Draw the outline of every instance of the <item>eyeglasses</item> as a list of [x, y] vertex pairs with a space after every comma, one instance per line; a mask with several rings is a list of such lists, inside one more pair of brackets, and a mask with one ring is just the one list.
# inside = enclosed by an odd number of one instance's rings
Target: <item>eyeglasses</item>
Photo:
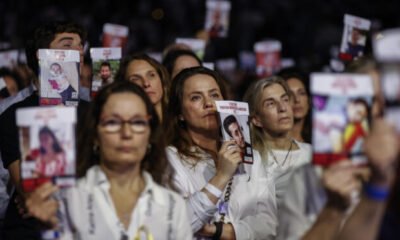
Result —
[[144, 133], [147, 129], [149, 125], [149, 121], [151, 118], [151, 116], [146, 116], [144, 117], [139, 117], [128, 120], [123, 120], [119, 118], [112, 118], [104, 119], [100, 121], [100, 126], [108, 133], [113, 133], [117, 132], [121, 130], [124, 124], [128, 123], [133, 133]]

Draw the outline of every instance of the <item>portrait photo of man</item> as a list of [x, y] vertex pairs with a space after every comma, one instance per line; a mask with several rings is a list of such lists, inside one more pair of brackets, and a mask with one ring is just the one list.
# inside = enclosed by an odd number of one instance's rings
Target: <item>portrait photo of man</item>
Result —
[[252, 157], [252, 149], [251, 144], [246, 141], [245, 135], [242, 127], [237, 119], [234, 115], [229, 115], [224, 119], [223, 123], [223, 127], [226, 133], [233, 139], [241, 150], [243, 156], [245, 160], [249, 157]]

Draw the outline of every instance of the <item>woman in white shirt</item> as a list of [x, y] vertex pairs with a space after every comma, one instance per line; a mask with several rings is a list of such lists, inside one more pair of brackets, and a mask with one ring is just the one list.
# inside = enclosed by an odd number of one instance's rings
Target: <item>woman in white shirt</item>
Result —
[[212, 237], [212, 239], [271, 239], [275, 235], [276, 227], [276, 207], [273, 180], [267, 176], [262, 168], [260, 156], [256, 151], [254, 155], [254, 165], [242, 164], [242, 157], [240, 151], [234, 140], [221, 143], [219, 133], [220, 127], [214, 101], [224, 99], [226, 95], [225, 89], [220, 76], [214, 71], [201, 67], [185, 69], [176, 76], [172, 83], [166, 121], [167, 141], [170, 146], [167, 149], [167, 157], [175, 171], [174, 183], [186, 200], [191, 216], [191, 225], [198, 239]]
[[265, 169], [274, 175], [276, 184], [277, 203], [279, 208], [284, 193], [291, 173], [295, 168], [311, 161], [311, 156], [312, 152], [310, 144], [299, 142], [291, 137], [291, 131], [294, 123], [292, 104], [292, 97], [288, 85], [282, 78], [274, 76], [270, 78], [260, 80], [254, 83], [247, 91], [243, 99], [248, 102], [250, 108], [252, 137], [254, 148], [259, 151], [262, 157]]
[[51, 195], [57, 191], [57, 187], [49, 183], [38, 188], [28, 197], [26, 204], [30, 214], [42, 221], [58, 227], [57, 231], [61, 234], [61, 239], [133, 239], [145, 237], [145, 239], [192, 239], [192, 232], [187, 217], [187, 213], [183, 199], [177, 194], [160, 186], [161, 182], [166, 180], [164, 170], [168, 164], [164, 154], [161, 150], [164, 146], [161, 136], [157, 114], [150, 100], [140, 87], [127, 81], [118, 81], [102, 88], [95, 99], [87, 116], [86, 132], [81, 133], [78, 143], [78, 173], [79, 179], [76, 186], [61, 192], [60, 210], [57, 214], [57, 202]]

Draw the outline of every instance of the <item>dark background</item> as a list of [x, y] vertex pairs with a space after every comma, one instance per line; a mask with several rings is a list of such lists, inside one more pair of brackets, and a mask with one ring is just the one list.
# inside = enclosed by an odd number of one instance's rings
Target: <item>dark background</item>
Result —
[[[343, 15], [347, 13], [372, 20], [372, 33], [380, 30], [399, 26], [400, 20], [400, 0], [363, 1], [359, 0], [349, 0], [345, 1], [333, 0], [318, 1], [304, 0], [232, 0], [229, 37], [213, 41], [207, 46], [205, 61], [212, 61], [216, 59], [233, 57], [237, 58], [239, 52], [245, 50], [252, 51], [254, 42], [268, 38], [280, 39], [283, 46], [283, 57], [294, 58], [297, 64], [306, 71], [318, 70], [330, 62], [332, 45], [339, 47], [343, 28]], [[130, 33], [128, 43], [127, 52], [148, 51], [161, 51], [168, 44], [172, 43], [176, 37], [194, 37], [197, 32], [203, 28], [205, 15], [205, 0], [199, 0], [104, 0], [88, 1], [84, 0], [44, 1], [0, 0], [0, 43], [8, 42], [12, 45], [0, 45], [7, 48], [23, 48], [25, 39], [38, 24], [48, 21], [59, 20], [73, 20], [85, 26], [89, 34], [88, 39], [91, 47], [100, 46], [101, 35], [103, 24], [107, 22], [125, 25], [129, 26]]]

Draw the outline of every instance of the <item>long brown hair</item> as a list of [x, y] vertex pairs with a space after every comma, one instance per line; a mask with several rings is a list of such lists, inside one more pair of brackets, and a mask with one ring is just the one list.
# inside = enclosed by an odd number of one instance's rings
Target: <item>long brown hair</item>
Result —
[[145, 104], [147, 112], [151, 117], [150, 122], [150, 126], [151, 132], [149, 142], [151, 146], [141, 163], [141, 170], [145, 170], [149, 172], [157, 183], [165, 185], [169, 185], [170, 175], [167, 180], [165, 170], [170, 169], [165, 154], [165, 142], [162, 134], [158, 116], [153, 105], [147, 95], [142, 88], [133, 83], [126, 81], [116, 81], [101, 89], [90, 106], [89, 110], [86, 115], [85, 121], [84, 130], [79, 133], [77, 150], [78, 154], [78, 177], [83, 177], [91, 166], [99, 164], [100, 160], [99, 151], [95, 149], [95, 140], [98, 136], [97, 131], [97, 127], [99, 123], [100, 115], [106, 102], [107, 102], [110, 96], [119, 93], [131, 93], [140, 97]]
[[226, 99], [226, 89], [222, 77], [216, 72], [212, 70], [202, 67], [194, 67], [192, 68], [184, 69], [173, 79], [170, 91], [170, 96], [168, 105], [167, 110], [167, 117], [165, 122], [166, 138], [167, 144], [170, 145], [175, 146], [180, 154], [189, 157], [196, 159], [201, 159], [202, 153], [198, 148], [192, 148], [197, 146], [192, 140], [188, 133], [187, 127], [185, 123], [179, 119], [179, 116], [182, 112], [182, 108], [184, 84], [186, 80], [195, 75], [203, 74], [212, 77], [216, 82], [220, 89], [223, 98]]

